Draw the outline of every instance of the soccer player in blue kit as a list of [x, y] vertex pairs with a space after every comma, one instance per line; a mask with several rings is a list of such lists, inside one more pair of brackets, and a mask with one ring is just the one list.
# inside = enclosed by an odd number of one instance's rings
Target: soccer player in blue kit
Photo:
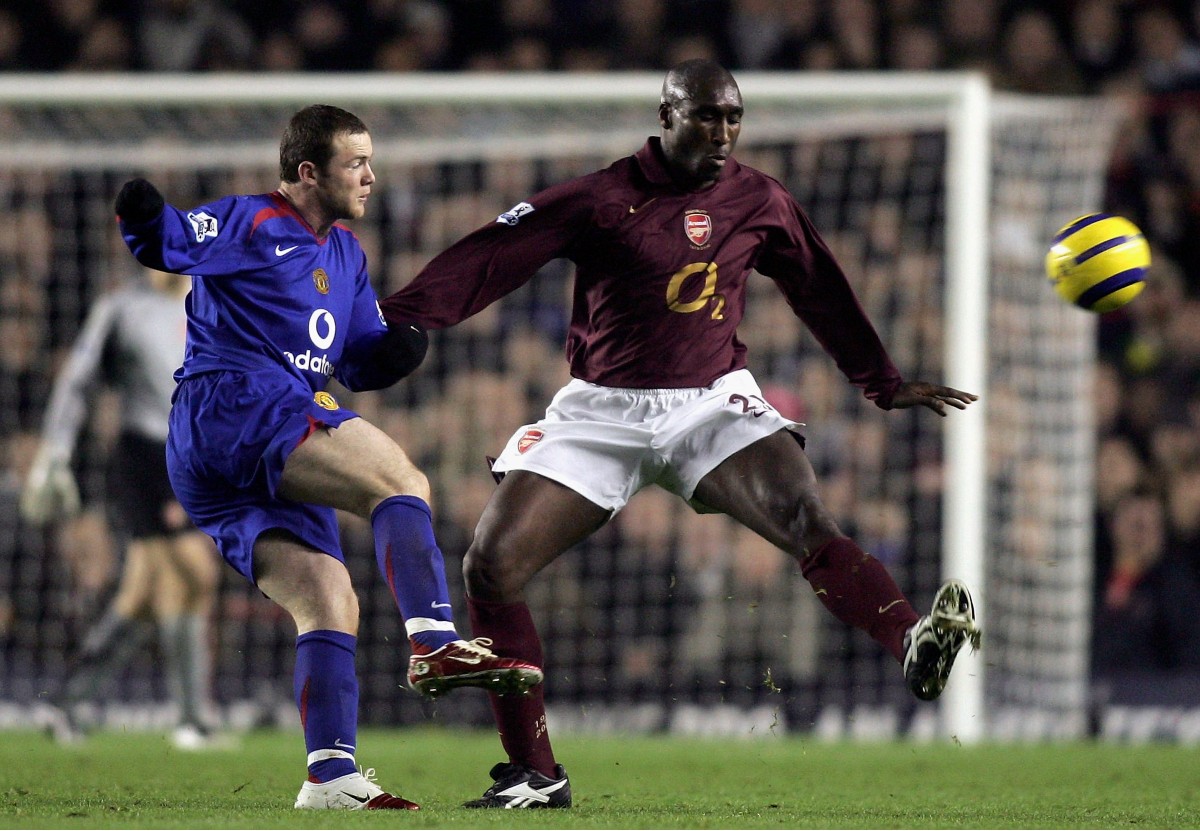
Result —
[[[947, 406], [963, 409], [977, 396], [937, 384], [903, 380], [857, 300], [843, 272], [801, 208], [779, 182], [733, 159], [744, 108], [733, 75], [712, 61], [696, 60], [677, 65], [665, 77], [658, 113], [660, 132], [639, 151], [603, 170], [562, 183], [534, 195], [441, 253], [408, 285], [380, 303], [386, 320], [440, 329], [469, 317], [525, 283], [547, 261], [564, 256], [576, 264], [572, 318], [566, 348], [573, 380], [557, 393], [541, 421], [518, 429], [492, 468], [503, 477], [481, 517], [463, 567], [473, 629], [511, 656], [542, 666], [542, 646], [523, 596], [524, 586], [539, 570], [603, 525], [642, 487], [658, 484], [701, 510], [723, 512], [791, 554], [823, 603], [839, 620], [866, 631], [895, 657], [914, 696], [928, 701], [942, 693], [957, 652], [967, 640], [979, 643], [968, 587], [952, 579], [937, 590], [930, 615], [918, 615], [881, 563], [843, 534], [818, 495], [815, 475], [794, 424], [766, 402], [746, 365], [746, 348], [735, 334], [744, 314], [746, 283], [754, 270], [771, 280], [849, 380], [882, 409], [925, 407], [945, 416]], [[550, 747], [541, 686], [525, 697], [491, 698], [507, 761], [492, 767], [492, 785], [469, 808], [570, 807], [570, 782]]]
[[149, 267], [194, 277], [187, 305], [186, 350], [170, 415], [167, 457], [169, 475], [179, 500], [197, 526], [212, 536], [225, 560], [291, 615], [298, 629], [294, 688], [308, 752], [308, 775], [295, 802], [297, 808], [416, 809], [417, 804], [385, 792], [355, 765], [358, 689], [354, 662], [359, 605], [340, 549], [335, 508], [371, 520], [378, 564], [397, 602], [410, 640], [409, 684], [430, 696], [458, 686], [479, 686], [497, 694], [523, 694], [543, 679], [539, 666], [495, 655], [487, 638], [463, 641], [454, 626], [441, 553], [432, 534], [429, 482], [394, 441], [324, 391], [331, 375], [351, 391], [383, 388], [405, 376], [422, 361], [428, 341], [422, 329], [407, 323], [389, 327], [382, 319], [359, 241], [340, 221], [363, 217], [373, 182], [371, 136], [361, 119], [336, 107], [314, 104], [293, 115], [280, 141], [280, 187], [270, 194], [230, 196], [187, 211], [173, 207], [145, 178], [128, 181], [117, 196], [116, 209], [125, 241], [137, 259]]

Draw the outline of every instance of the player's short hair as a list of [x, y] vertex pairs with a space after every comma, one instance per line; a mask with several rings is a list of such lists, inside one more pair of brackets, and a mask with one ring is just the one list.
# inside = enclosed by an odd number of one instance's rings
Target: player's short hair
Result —
[[331, 105], [318, 104], [305, 107], [293, 115], [281, 138], [280, 145], [280, 177], [282, 181], [294, 183], [299, 181], [298, 166], [305, 161], [310, 161], [319, 169], [324, 170], [333, 156], [333, 141], [337, 136], [345, 134], [364, 134], [370, 132], [364, 122], [352, 113]]
[[731, 72], [714, 60], [703, 58], [698, 58], [685, 61], [674, 66], [669, 70], [664, 80], [660, 98], [660, 102], [673, 107], [678, 106], [682, 101], [690, 99], [701, 88], [714, 88], [725, 85], [737, 88], [736, 82]]

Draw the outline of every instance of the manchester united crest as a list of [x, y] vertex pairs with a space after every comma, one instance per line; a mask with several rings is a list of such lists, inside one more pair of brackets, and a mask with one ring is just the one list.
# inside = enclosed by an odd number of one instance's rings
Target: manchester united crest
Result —
[[327, 410], [333, 411], [339, 408], [338, 402], [332, 395], [324, 391], [319, 391], [314, 394], [314, 400], [317, 405]]
[[324, 269], [318, 268], [312, 273], [314, 284], [318, 292], [323, 295], [328, 294], [329, 290], [329, 281], [327, 273]]
[[712, 219], [706, 211], [693, 210], [685, 213], [684, 218], [686, 236], [695, 247], [703, 248], [709, 242], [712, 232]]

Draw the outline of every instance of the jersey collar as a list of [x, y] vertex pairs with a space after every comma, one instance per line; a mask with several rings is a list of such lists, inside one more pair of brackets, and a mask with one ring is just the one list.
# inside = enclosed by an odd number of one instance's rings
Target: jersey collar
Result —
[[281, 191], [277, 190], [268, 195], [274, 203], [281, 214], [293, 217], [319, 244], [323, 244], [328, 237], [322, 237], [321, 238], [285, 195]]
[[[647, 181], [655, 185], [678, 187], [670, 175], [666, 166], [661, 147], [661, 139], [657, 136], [650, 136], [643, 147], [633, 156]], [[740, 166], [734, 158], [729, 158], [718, 178], [716, 185], [736, 174]]]

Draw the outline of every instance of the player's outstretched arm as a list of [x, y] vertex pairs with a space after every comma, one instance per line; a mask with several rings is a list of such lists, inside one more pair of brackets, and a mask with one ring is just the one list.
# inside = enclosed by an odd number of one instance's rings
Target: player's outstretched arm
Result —
[[955, 389], [926, 382], [914, 381], [902, 382], [891, 401], [891, 407], [897, 409], [905, 409], [917, 406], [924, 406], [944, 417], [947, 413], [946, 408], [947, 404], [963, 411], [971, 403], [978, 399], [977, 395]]
[[126, 182], [116, 198], [115, 207], [116, 214], [122, 221], [132, 224], [141, 224], [157, 218], [161, 213], [165, 205], [164, 198], [154, 185], [144, 178], [136, 178]]

